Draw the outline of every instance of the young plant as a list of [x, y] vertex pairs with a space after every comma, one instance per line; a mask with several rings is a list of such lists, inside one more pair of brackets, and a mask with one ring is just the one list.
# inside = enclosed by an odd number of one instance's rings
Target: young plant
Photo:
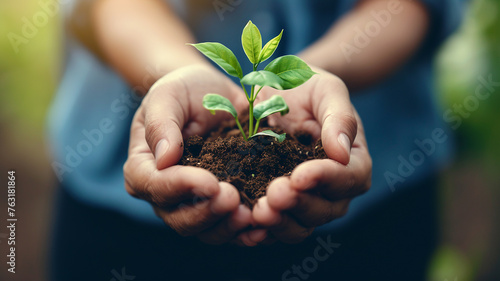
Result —
[[[217, 94], [206, 94], [203, 99], [203, 106], [214, 114], [218, 110], [229, 112], [235, 119], [237, 125], [245, 140], [260, 135], [273, 136], [281, 143], [285, 138], [285, 134], [278, 135], [269, 129], [258, 133], [258, 128], [261, 120], [274, 113], [287, 114], [289, 109], [283, 98], [276, 94], [269, 99], [254, 106], [254, 102], [262, 88], [266, 86], [281, 90], [288, 90], [299, 86], [307, 81], [315, 74], [305, 62], [296, 56], [288, 55], [280, 57], [272, 61], [262, 70], [258, 70], [259, 65], [271, 57], [277, 48], [282, 37], [283, 31], [262, 47], [262, 39], [259, 29], [250, 20], [243, 30], [241, 40], [244, 51], [253, 67], [253, 71], [244, 76], [240, 64], [232, 51], [220, 43], [210, 42], [195, 44], [190, 44], [222, 68], [226, 73], [239, 79], [249, 104], [249, 124], [248, 137], [245, 133], [238, 119], [237, 111], [228, 99]], [[245, 85], [251, 86], [249, 94]]]

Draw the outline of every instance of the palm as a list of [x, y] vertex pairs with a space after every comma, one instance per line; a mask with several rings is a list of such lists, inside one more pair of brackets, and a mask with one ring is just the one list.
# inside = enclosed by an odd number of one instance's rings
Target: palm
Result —
[[[342, 82], [337, 78], [328, 74], [315, 75], [310, 81], [299, 87], [282, 93], [272, 89], [263, 89], [259, 98], [266, 99], [275, 94], [282, 95], [291, 110], [287, 116], [270, 116], [269, 124], [273, 126], [277, 125], [289, 132], [304, 131], [309, 133], [315, 138], [321, 138], [325, 151], [330, 159], [308, 161], [298, 166], [292, 173], [291, 177], [282, 177], [275, 180], [268, 186], [266, 196], [260, 199], [253, 211], [253, 218], [260, 226], [269, 230], [272, 236], [285, 242], [298, 242], [310, 235], [314, 227], [328, 222], [344, 214], [351, 199], [367, 190], [370, 186], [371, 170], [371, 160], [369, 155], [361, 121], [350, 101], [347, 90]], [[346, 137], [343, 142], [341, 135]]]
[[188, 67], [174, 74], [169, 76], [157, 86], [152, 88], [144, 101], [159, 104], [165, 104], [169, 110], [176, 110], [171, 114], [176, 114], [183, 117], [180, 125], [184, 139], [193, 135], [204, 135], [211, 129], [220, 123], [224, 119], [230, 118], [230, 115], [223, 113], [212, 116], [209, 111], [202, 107], [202, 100], [205, 94], [210, 93], [216, 93], [231, 99], [235, 107], [239, 110], [243, 109], [246, 102], [245, 95], [242, 90], [222, 74], [207, 68], [193, 67]]
[[268, 117], [268, 121], [269, 125], [282, 127], [286, 132], [291, 133], [299, 131], [305, 131], [311, 134], [315, 138], [320, 138], [321, 126], [317, 119], [316, 120], [311, 104], [311, 95], [313, 94], [314, 80], [313, 80], [297, 88], [285, 91], [280, 91], [270, 88], [264, 88], [259, 95], [258, 101], [267, 99], [274, 95], [281, 95], [285, 100], [290, 109], [289, 115], [281, 116], [275, 114]]

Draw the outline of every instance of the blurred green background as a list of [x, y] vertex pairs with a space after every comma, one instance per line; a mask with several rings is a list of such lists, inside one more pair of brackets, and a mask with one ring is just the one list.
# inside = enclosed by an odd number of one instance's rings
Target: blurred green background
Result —
[[[19, 44], [17, 54], [8, 39], [10, 31], [20, 35], [24, 17], [31, 18], [40, 8], [36, 0], [1, 0], [0, 5], [0, 160], [1, 173], [5, 174], [10, 169], [16, 169], [18, 178], [18, 199], [17, 214], [20, 219], [18, 226], [18, 273], [11, 275], [0, 269], [0, 280], [44, 280], [46, 256], [49, 247], [47, 238], [50, 225], [54, 181], [50, 165], [45, 137], [45, 121], [48, 108], [63, 69], [62, 20], [57, 16], [49, 17], [46, 24], [38, 28], [33, 37]], [[429, 281], [500, 280], [500, 172], [500, 97], [496, 90], [487, 100], [481, 101], [479, 105], [456, 131], [458, 149], [455, 161], [443, 174], [441, 188], [441, 244], [429, 269]], [[479, 77], [487, 78], [491, 75], [493, 81], [500, 81], [500, 0], [471, 0], [463, 26], [443, 47], [437, 61], [438, 86], [443, 110], [450, 109], [456, 104], [462, 104], [467, 97], [474, 94]], [[0, 230], [0, 248], [3, 253], [6, 246], [4, 230]], [[6, 212], [0, 212], [0, 220], [5, 221]], [[6, 258], [2, 253], [0, 263], [5, 265]], [[0, 210], [4, 210], [5, 200], [0, 201]]]

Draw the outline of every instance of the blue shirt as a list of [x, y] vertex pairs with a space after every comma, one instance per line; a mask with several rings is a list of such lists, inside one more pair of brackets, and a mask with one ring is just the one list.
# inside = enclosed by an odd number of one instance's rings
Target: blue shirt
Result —
[[[340, 226], [373, 207], [397, 195], [399, 191], [414, 183], [435, 173], [451, 154], [452, 143], [451, 136], [439, 112], [434, 91], [433, 58], [439, 45], [459, 25], [464, 0], [446, 0], [436, 1], [426, 0], [422, 2], [431, 14], [431, 23], [427, 37], [420, 48], [410, 60], [387, 79], [370, 88], [358, 93], [352, 93], [352, 101], [362, 118], [373, 162], [372, 190], [354, 199], [346, 216], [322, 227], [318, 231]], [[106, 65], [99, 61], [78, 43], [71, 40], [68, 44], [67, 66], [49, 116], [49, 131], [54, 159], [52, 166], [61, 183], [75, 197], [91, 205], [118, 212], [139, 220], [162, 224], [161, 220], [156, 217], [149, 203], [133, 198], [125, 192], [122, 166], [126, 160], [131, 119], [140, 102], [123, 79]], [[252, 20], [261, 30], [264, 41], [271, 39], [282, 29], [286, 31], [283, 40], [274, 56], [297, 53], [322, 36], [337, 19], [353, 8], [357, 1], [353, 0], [332, 1], [312, 0], [260, 0], [256, 1], [232, 1], [232, 6], [214, 7], [196, 12], [181, 1], [172, 1], [180, 16], [184, 19], [200, 42], [211, 41], [221, 42], [234, 51], [237, 57], [245, 57], [239, 40], [242, 29], [248, 20]], [[332, 47], [332, 51], [342, 52], [340, 48]]]

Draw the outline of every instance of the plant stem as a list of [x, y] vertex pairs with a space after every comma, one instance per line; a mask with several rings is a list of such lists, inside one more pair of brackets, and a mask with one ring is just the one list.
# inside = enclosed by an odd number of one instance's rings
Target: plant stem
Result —
[[[249, 101], [249, 136], [250, 138], [253, 134], [253, 118], [254, 120], [253, 111], [253, 99], [252, 99], [250, 100]], [[252, 95], [254, 90], [252, 86]]]
[[246, 96], [247, 100], [250, 100], [251, 98], [251, 96], [249, 96], [244, 84], [241, 82], [241, 81], [240, 79], [240, 83], [242, 87], [242, 89], [243, 89]]
[[[247, 99], [249, 103], [249, 126], [248, 137], [250, 137], [254, 134], [254, 130], [253, 126], [254, 122], [253, 109], [253, 104], [255, 100], [256, 96], [256, 94], [254, 98], [255, 88], [255, 86], [252, 86], [250, 95], [248, 95], [248, 93], [244, 85], [241, 81], [241, 79], [240, 78], [240, 83], [246, 95]], [[238, 120], [236, 120], [237, 123], [239, 128], [243, 135], [245, 140], [248, 140], [244, 133]], [[253, 71], [257, 71], [258, 63], [253, 65]], [[258, 90], [262, 89], [262, 87]]]
[[255, 94], [255, 97], [253, 99], [255, 100], [256, 99], [258, 94], [259, 94], [263, 87], [262, 85]]
[[246, 136], [244, 131], [237, 117], [235, 119], [237, 125], [239, 129], [242, 134], [243, 137], [245, 141], [249, 141], [248, 140], [247, 136]]
[[259, 118], [256, 122], [253, 134], [254, 136], [256, 134], [259, 126], [260, 120]]

